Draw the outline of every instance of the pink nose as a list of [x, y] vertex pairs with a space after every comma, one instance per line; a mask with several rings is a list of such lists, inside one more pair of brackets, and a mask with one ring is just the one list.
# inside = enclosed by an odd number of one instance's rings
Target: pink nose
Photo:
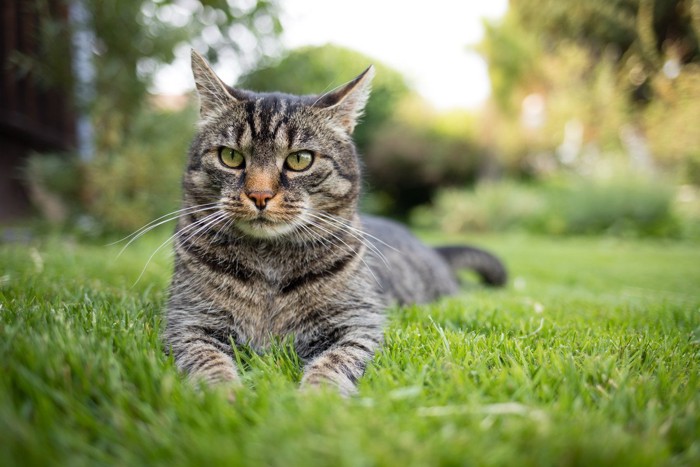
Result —
[[271, 191], [253, 191], [245, 193], [255, 204], [258, 209], [262, 210], [266, 207], [267, 203], [270, 199], [274, 197], [274, 193]]

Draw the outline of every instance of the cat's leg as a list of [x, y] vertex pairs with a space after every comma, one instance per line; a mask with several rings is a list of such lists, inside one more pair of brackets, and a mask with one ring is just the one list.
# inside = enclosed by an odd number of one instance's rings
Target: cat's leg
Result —
[[189, 379], [194, 382], [203, 382], [209, 384], [231, 383], [235, 384], [239, 383], [239, 378], [233, 358], [231, 345], [205, 329], [201, 327], [183, 327], [169, 326], [166, 330], [164, 337], [165, 349], [172, 355], [179, 370], [188, 375]]
[[341, 395], [348, 396], [356, 394], [356, 382], [364, 373], [366, 366], [372, 358], [376, 350], [382, 342], [382, 333], [381, 326], [357, 327], [339, 326], [330, 332], [339, 338], [329, 346], [309, 361], [305, 367], [301, 383], [302, 389], [324, 385], [331, 385], [337, 388]]

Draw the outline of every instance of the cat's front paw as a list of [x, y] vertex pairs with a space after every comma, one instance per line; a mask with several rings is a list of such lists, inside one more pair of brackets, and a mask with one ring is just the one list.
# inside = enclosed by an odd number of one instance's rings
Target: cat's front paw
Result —
[[300, 391], [309, 393], [319, 391], [325, 388], [329, 388], [336, 391], [342, 396], [347, 398], [357, 394], [357, 389], [355, 385], [351, 380], [336, 373], [327, 373], [314, 371], [305, 374], [301, 380]]
[[208, 390], [219, 394], [233, 404], [237, 399], [236, 394], [242, 385], [240, 378], [234, 368], [229, 371], [213, 373], [189, 373], [188, 378], [189, 382], [194, 386], [197, 391], [204, 391]]
[[226, 385], [221, 388], [223, 395], [230, 404], [234, 404], [237, 400], [237, 392], [241, 385]]
[[236, 403], [238, 399], [238, 395], [243, 386], [238, 381], [234, 382], [222, 382], [214, 384], [209, 384], [201, 380], [195, 384], [195, 391], [201, 395], [206, 393], [215, 395], [218, 398], [224, 399], [232, 404]]

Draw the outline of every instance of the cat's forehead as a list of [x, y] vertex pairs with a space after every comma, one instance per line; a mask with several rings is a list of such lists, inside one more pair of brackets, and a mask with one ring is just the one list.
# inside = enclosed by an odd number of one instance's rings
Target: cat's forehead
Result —
[[318, 124], [313, 117], [317, 113], [313, 107], [316, 97], [312, 96], [301, 96], [278, 93], [247, 93], [246, 98], [237, 101], [233, 106], [234, 112], [239, 115], [239, 120], [253, 127], [253, 133], [258, 133], [257, 129], [270, 125], [296, 126], [310, 124]]
[[222, 112], [210, 131], [205, 130], [203, 134], [208, 135], [209, 143], [217, 145], [230, 145], [241, 148], [248, 148], [261, 145], [283, 147], [287, 148], [296, 145], [308, 143], [328, 131], [323, 127], [330, 123], [325, 119], [317, 118], [319, 111], [312, 106], [318, 97], [312, 96], [301, 96], [279, 93], [256, 93], [248, 91], [237, 91], [237, 100], [226, 110]]
[[297, 95], [278, 92], [257, 92], [236, 90], [238, 103], [244, 105], [247, 111], [253, 109], [280, 112], [287, 110], [291, 111], [303, 108], [311, 108], [318, 99], [318, 96], [310, 95]]

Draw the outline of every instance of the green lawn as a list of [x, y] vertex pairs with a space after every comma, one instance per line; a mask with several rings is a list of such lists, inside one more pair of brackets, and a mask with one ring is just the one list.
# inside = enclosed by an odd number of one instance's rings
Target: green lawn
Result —
[[463, 295], [428, 306], [391, 310], [385, 346], [360, 383], [360, 396], [346, 401], [331, 393], [298, 393], [299, 363], [285, 344], [263, 357], [240, 351], [246, 385], [233, 405], [217, 391], [195, 392], [180, 379], [173, 365], [160, 351], [158, 337], [171, 260], [165, 250], [156, 255], [137, 284], [133, 285], [151, 252], [167, 237], [162, 233], [145, 236], [118, 258], [119, 246], [84, 245], [57, 238], [40, 239], [29, 245], [0, 245], [0, 466], [11, 465], [229, 465], [700, 465], [700, 249], [698, 244], [606, 239], [554, 239], [510, 235], [478, 239], [505, 258], [511, 272], [510, 286], [500, 291], [467, 286]]

